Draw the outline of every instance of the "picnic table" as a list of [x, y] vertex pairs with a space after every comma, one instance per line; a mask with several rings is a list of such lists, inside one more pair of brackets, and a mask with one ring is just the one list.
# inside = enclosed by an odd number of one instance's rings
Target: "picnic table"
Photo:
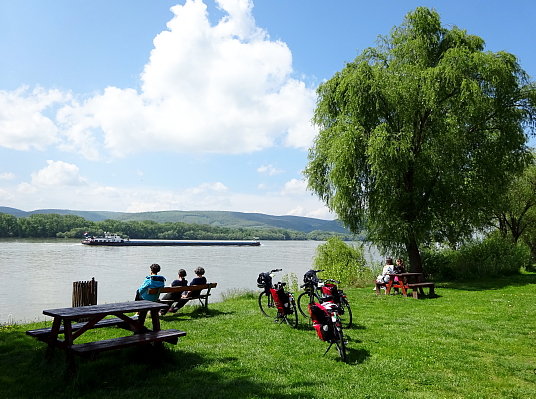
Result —
[[[424, 287], [429, 287], [429, 296], [433, 296], [435, 284], [434, 282], [423, 282], [423, 273], [389, 273], [390, 279], [388, 283], [376, 283], [376, 291], [377, 295], [380, 295], [382, 286], [385, 286], [385, 294], [389, 296], [391, 289], [400, 290], [404, 296], [407, 297], [408, 290], [412, 288], [412, 296], [417, 299], [419, 294], [424, 295]], [[394, 281], [396, 276], [398, 281]]]
[[[167, 306], [164, 304], [144, 300], [129, 302], [43, 310], [43, 314], [54, 318], [52, 327], [28, 331], [25, 333], [48, 343], [46, 357], [50, 357], [55, 348], [65, 350], [69, 369], [75, 371], [74, 354], [93, 358], [99, 352], [137, 345], [153, 343], [160, 345], [164, 342], [176, 344], [179, 337], [187, 335], [184, 331], [172, 329], [166, 330], [160, 330], [159, 310]], [[88, 330], [110, 326], [116, 326], [134, 332], [134, 335], [78, 344], [73, 342]], [[147, 328], [144, 324], [148, 312], [150, 312], [152, 321], [152, 329]], [[127, 316], [127, 313], [138, 312], [138, 316]], [[71, 324], [85, 318], [87, 322]], [[59, 334], [64, 334], [64, 341], [58, 338]], [[112, 319], [104, 319], [111, 315], [116, 317]]]

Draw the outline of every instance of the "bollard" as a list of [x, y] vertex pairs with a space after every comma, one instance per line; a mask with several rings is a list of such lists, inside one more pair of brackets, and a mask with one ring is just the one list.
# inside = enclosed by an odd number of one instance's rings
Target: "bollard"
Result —
[[97, 305], [97, 282], [93, 277], [91, 281], [85, 281], [73, 282], [72, 307], [76, 307], [92, 305]]

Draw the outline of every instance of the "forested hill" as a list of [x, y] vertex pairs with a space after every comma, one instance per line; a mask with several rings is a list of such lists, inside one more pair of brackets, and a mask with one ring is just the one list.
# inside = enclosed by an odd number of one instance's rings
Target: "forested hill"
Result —
[[127, 222], [132, 221], [141, 221], [150, 220], [159, 223], [171, 222], [172, 223], [179, 222], [191, 224], [203, 224], [214, 226], [232, 228], [280, 228], [308, 233], [316, 230], [336, 233], [349, 234], [348, 230], [343, 227], [338, 221], [295, 216], [275, 216], [257, 213], [248, 213], [224, 211], [169, 211], [134, 213], [102, 211], [84, 211], [53, 209], [42, 209], [28, 212], [13, 208], [0, 206], [0, 213], [10, 214], [16, 217], [28, 217], [34, 214], [48, 214], [53, 213], [63, 215], [73, 215], [82, 217], [87, 220], [97, 222], [109, 219]]

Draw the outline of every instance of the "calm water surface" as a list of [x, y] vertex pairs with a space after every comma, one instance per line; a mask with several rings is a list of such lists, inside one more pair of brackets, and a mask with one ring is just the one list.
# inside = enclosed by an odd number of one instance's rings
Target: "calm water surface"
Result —
[[42, 314], [42, 310], [72, 306], [72, 284], [76, 281], [87, 281], [94, 277], [98, 284], [98, 304], [133, 300], [137, 289], [146, 275], [150, 274], [149, 267], [152, 263], [158, 263], [162, 268], [161, 274], [167, 279], [166, 285], [170, 285], [176, 277], [179, 268], [184, 268], [188, 274], [187, 279], [191, 280], [194, 276], [193, 270], [198, 266], [205, 267], [207, 280], [218, 284], [210, 301], [221, 301], [221, 293], [233, 289], [246, 289], [257, 290], [256, 281], [258, 273], [276, 268], [284, 269], [275, 276], [280, 278], [287, 273], [295, 273], [300, 280], [304, 273], [312, 267], [312, 260], [317, 246], [323, 243], [316, 241], [265, 241], [258, 247], [95, 247], [82, 245], [79, 240], [60, 240], [12, 239], [0, 241], [0, 272], [3, 277], [0, 281], [0, 323], [23, 323], [51, 319]]

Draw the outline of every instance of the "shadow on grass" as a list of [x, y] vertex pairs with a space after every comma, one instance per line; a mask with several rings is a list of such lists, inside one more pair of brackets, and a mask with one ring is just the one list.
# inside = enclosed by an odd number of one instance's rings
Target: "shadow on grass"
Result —
[[[272, 381], [264, 383], [237, 357], [213, 358], [188, 351], [188, 348], [172, 347], [166, 344], [163, 349], [147, 345], [101, 353], [94, 361], [76, 357], [77, 370], [74, 376], [68, 372], [64, 350], [55, 350], [51, 359], [45, 360], [46, 345], [20, 331], [8, 331], [4, 329], [0, 334], [0, 368], [1, 372], [0, 397], [16, 397], [25, 398], [48, 397], [63, 398], [82, 397], [86, 398], [163, 397], [243, 398], [264, 397], [283, 399], [296, 397], [288, 391], [293, 389], [287, 384], [277, 384]], [[316, 396], [301, 392], [299, 397], [312, 398]], [[315, 384], [311, 381], [308, 385]]]
[[480, 291], [502, 289], [509, 286], [520, 287], [532, 284], [536, 284], [536, 274], [533, 273], [529, 274], [518, 274], [509, 276], [495, 277], [484, 277], [480, 280], [462, 281], [442, 281], [436, 282], [436, 289], [446, 288], [455, 290], [476, 291]]
[[[200, 306], [195, 307], [193, 306], [189, 306], [181, 309], [175, 313], [168, 313], [164, 316], [160, 316], [162, 320], [175, 320], [181, 318], [199, 319], [200, 318], [212, 317], [226, 315], [230, 315], [236, 312], [225, 312], [213, 309], [206, 310]], [[188, 308], [192, 308], [191, 310]]]
[[350, 364], [362, 364], [366, 359], [370, 357], [370, 353], [368, 350], [362, 349], [354, 349], [350, 347], [347, 346], [346, 351], [347, 349], [347, 363]]

